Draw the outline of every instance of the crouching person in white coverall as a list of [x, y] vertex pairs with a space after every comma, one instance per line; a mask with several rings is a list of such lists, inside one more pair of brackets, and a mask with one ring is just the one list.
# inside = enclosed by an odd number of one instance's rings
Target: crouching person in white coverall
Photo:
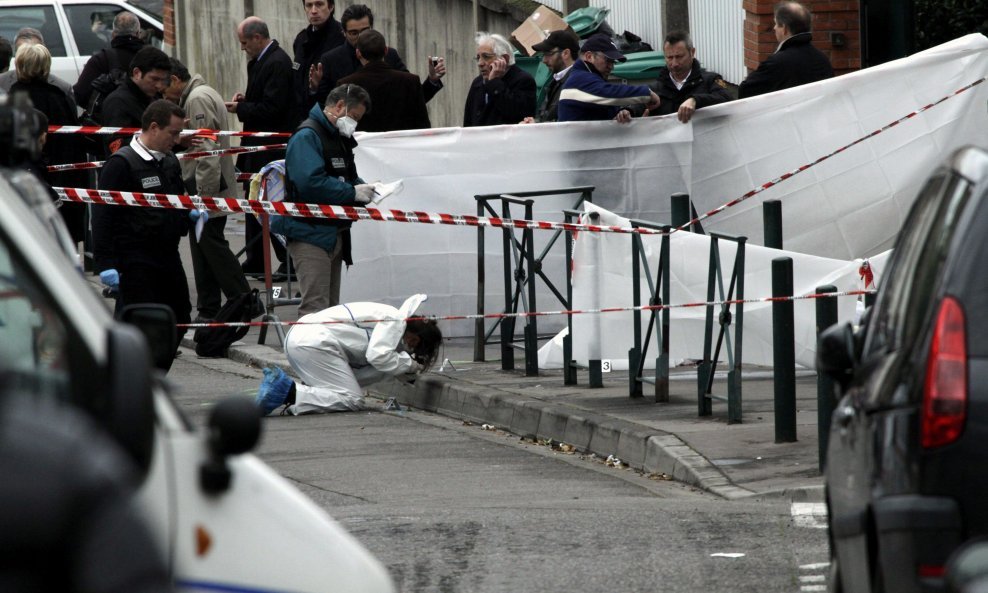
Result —
[[[388, 378], [413, 375], [429, 368], [437, 358], [442, 340], [441, 332], [433, 320], [404, 320], [413, 315], [426, 296], [420, 294], [409, 297], [400, 308], [372, 302], [360, 302], [337, 305], [302, 317], [299, 321], [306, 324], [293, 326], [285, 340], [285, 353], [300, 381], [289, 387], [290, 379], [276, 380], [266, 393], [264, 383], [258, 397], [258, 404], [264, 413], [268, 413], [283, 403], [288, 405], [286, 411], [292, 415], [357, 410], [364, 408], [363, 388]], [[319, 323], [338, 320], [344, 323]], [[391, 318], [396, 321], [372, 321]]]

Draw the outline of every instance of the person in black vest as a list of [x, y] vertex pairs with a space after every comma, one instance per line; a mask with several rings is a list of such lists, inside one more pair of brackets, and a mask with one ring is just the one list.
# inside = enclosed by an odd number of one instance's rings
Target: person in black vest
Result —
[[294, 86], [296, 95], [297, 121], [301, 122], [307, 118], [309, 109], [318, 102], [315, 89], [310, 89], [310, 78], [315, 75], [321, 56], [344, 43], [344, 34], [340, 22], [334, 19], [335, 4], [334, 0], [302, 0], [309, 26], [299, 32], [293, 43], [294, 59]]
[[[271, 39], [267, 23], [256, 17], [249, 17], [238, 25], [237, 32], [241, 47], [248, 57], [247, 72], [247, 87], [245, 93], [236, 93], [230, 102], [225, 103], [227, 110], [237, 116], [245, 131], [290, 132], [297, 126], [295, 99], [293, 61], [275, 39]], [[245, 217], [246, 225], [247, 257], [242, 267], [244, 273], [254, 275], [263, 274], [263, 259], [262, 228], [256, 217], [249, 215]], [[279, 150], [243, 154], [238, 157], [237, 166], [240, 171], [254, 173], [270, 162], [284, 158], [284, 151]], [[272, 237], [271, 244], [278, 259], [281, 263], [278, 274], [287, 274], [285, 248]], [[240, 146], [256, 146], [274, 143], [271, 138], [243, 138]], [[245, 195], [249, 190], [249, 184], [245, 184]], [[285, 278], [281, 275], [275, 281]]]
[[[352, 85], [341, 85], [329, 93], [324, 109], [314, 105], [307, 118], [289, 140], [286, 159], [286, 201], [340, 206], [368, 204], [374, 194], [374, 188], [358, 177], [353, 152], [356, 142], [351, 137], [363, 115], [371, 109], [371, 100], [365, 89]], [[351, 265], [349, 222], [324, 219], [277, 217], [272, 224], [273, 228], [288, 239], [288, 249], [297, 272], [301, 294], [299, 316], [324, 310], [339, 303], [342, 262]]]
[[391, 67], [383, 60], [388, 48], [382, 34], [374, 30], [369, 30], [360, 34], [357, 41], [357, 54], [363, 66], [360, 70], [342, 79], [339, 84], [354, 84], [366, 89], [376, 109], [364, 115], [359, 123], [358, 131], [381, 132], [397, 130], [428, 129], [431, 125], [419, 77], [413, 74], [397, 70]]
[[542, 61], [552, 73], [553, 78], [546, 89], [534, 117], [526, 117], [521, 123], [537, 123], [554, 122], [558, 120], [558, 102], [563, 87], [579, 55], [580, 40], [576, 34], [569, 30], [558, 30], [550, 33], [545, 40], [532, 46], [534, 50], [543, 53]]
[[89, 102], [93, 91], [92, 86], [92, 81], [102, 74], [108, 74], [112, 69], [117, 68], [126, 71], [137, 52], [146, 45], [139, 36], [141, 31], [140, 21], [135, 15], [129, 12], [124, 11], [117, 14], [113, 21], [112, 35], [109, 48], [105, 48], [91, 56], [83, 68], [76, 83], [72, 88], [75, 99], [78, 105], [84, 109], [89, 109]]
[[779, 45], [776, 51], [759, 65], [758, 69], [750, 74], [740, 85], [738, 97], [742, 99], [802, 85], [833, 77], [833, 70], [830, 62], [826, 55], [812, 45], [811, 23], [812, 17], [810, 10], [798, 2], [780, 2], [774, 9], [774, 32]]
[[[184, 210], [121, 206], [100, 205], [93, 208], [92, 226], [94, 243], [94, 263], [103, 284], [119, 291], [119, 307], [140, 303], [162, 303], [172, 308], [177, 324], [188, 324], [191, 319], [191, 305], [187, 279], [178, 250], [181, 237], [187, 233], [190, 225], [190, 213]], [[179, 162], [171, 150], [178, 143], [186, 113], [176, 105], [166, 100], [157, 100], [150, 104], [143, 114], [140, 134], [133, 137], [128, 145], [120, 148], [106, 161], [99, 179], [99, 189], [148, 193], [185, 194], [185, 187]], [[176, 328], [179, 340], [185, 332], [185, 328]]]
[[[362, 65], [356, 54], [356, 42], [362, 32], [374, 29], [374, 15], [370, 8], [362, 4], [354, 4], [346, 8], [340, 18], [346, 42], [322, 56], [319, 64], [311, 79], [317, 88], [315, 95], [316, 102], [320, 105], [324, 103], [329, 92], [340, 84], [341, 79], [361, 69]], [[444, 57], [429, 60], [429, 75], [422, 83], [422, 90], [425, 101], [429, 101], [444, 87], [441, 79], [446, 73]], [[409, 72], [395, 48], [388, 48], [384, 57], [384, 62], [394, 69], [403, 72]]]
[[481, 32], [476, 35], [477, 52], [476, 57], [479, 73], [472, 83], [467, 96], [464, 113], [464, 127], [515, 124], [535, 115], [536, 101], [536, 85], [533, 77], [515, 64], [511, 45], [503, 36]]
[[655, 116], [676, 113], [680, 122], [688, 123], [697, 109], [733, 100], [726, 83], [718, 73], [708, 71], [702, 68], [699, 61], [695, 58], [696, 50], [689, 34], [683, 31], [673, 31], [666, 36], [663, 47], [663, 51], [666, 65], [659, 70], [655, 90], [661, 101], [659, 107], [650, 111], [649, 115]]

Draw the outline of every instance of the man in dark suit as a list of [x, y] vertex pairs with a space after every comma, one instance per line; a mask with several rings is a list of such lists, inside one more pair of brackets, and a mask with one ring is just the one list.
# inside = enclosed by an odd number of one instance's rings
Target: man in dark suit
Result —
[[[330, 91], [338, 86], [341, 79], [361, 69], [361, 63], [356, 54], [356, 42], [359, 35], [366, 30], [372, 30], [374, 25], [374, 15], [370, 8], [362, 4], [354, 4], [346, 8], [341, 16], [341, 22], [346, 42], [322, 56], [318, 67], [312, 77], [317, 87], [314, 100], [322, 106]], [[446, 72], [443, 58], [429, 60], [429, 73], [427, 79], [421, 83], [424, 98], [427, 103], [443, 86], [441, 79]], [[396, 71], [409, 72], [398, 53], [392, 48], [388, 48], [383, 60]]]
[[374, 108], [363, 116], [358, 125], [357, 130], [371, 132], [427, 128], [431, 127], [419, 77], [413, 74], [396, 70], [386, 63], [384, 57], [388, 49], [383, 35], [375, 30], [367, 30], [360, 34], [356, 42], [356, 53], [363, 67], [356, 72], [340, 80], [339, 85], [355, 84], [365, 89], [369, 94]]
[[533, 77], [515, 64], [511, 45], [502, 35], [481, 32], [476, 35], [476, 59], [480, 74], [472, 82], [466, 101], [463, 127], [521, 123], [526, 118], [535, 116], [536, 100], [536, 85]]
[[298, 33], [293, 43], [294, 59], [294, 86], [296, 95], [297, 119], [300, 123], [307, 118], [309, 109], [316, 103], [315, 91], [310, 89], [310, 76], [314, 75], [322, 55], [343, 44], [344, 36], [341, 24], [332, 17], [336, 7], [334, 0], [302, 0], [309, 26]]
[[550, 33], [546, 39], [532, 46], [535, 51], [542, 52], [543, 56], [542, 61], [552, 73], [552, 79], [549, 83], [539, 104], [534, 118], [525, 118], [522, 123], [537, 123], [554, 122], [558, 120], [558, 104], [560, 95], [566, 80], [579, 56], [580, 38], [570, 30], [558, 30]]
[[739, 95], [741, 99], [801, 85], [833, 77], [833, 70], [828, 57], [812, 45], [811, 23], [812, 17], [810, 10], [798, 2], [781, 2], [776, 6], [774, 16], [774, 31], [779, 44], [778, 49], [740, 84]]
[[[270, 38], [268, 27], [264, 21], [256, 17], [249, 17], [239, 24], [237, 32], [242, 49], [248, 56], [248, 80], [246, 93], [236, 93], [230, 102], [225, 103], [227, 111], [236, 115], [246, 131], [292, 132], [297, 124], [293, 80], [293, 62], [277, 41]], [[263, 246], [257, 237], [261, 237], [261, 227], [254, 216], [246, 216], [247, 259], [243, 264], [244, 273], [257, 275], [263, 272]], [[256, 172], [269, 162], [284, 158], [284, 150], [243, 154], [239, 156], [237, 166], [243, 172]], [[271, 241], [278, 259], [283, 263], [277, 272], [284, 274], [286, 262], [285, 248], [276, 240]], [[240, 145], [253, 146], [276, 143], [269, 138], [244, 138]]]

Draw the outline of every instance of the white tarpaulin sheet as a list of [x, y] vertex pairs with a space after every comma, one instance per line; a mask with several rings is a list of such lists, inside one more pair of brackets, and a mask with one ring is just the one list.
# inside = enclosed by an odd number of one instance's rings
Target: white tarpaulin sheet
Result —
[[[612, 234], [579, 233], [574, 250], [574, 306], [576, 310], [606, 307], [629, 307], [633, 305], [632, 265], [626, 237]], [[859, 270], [863, 260], [845, 261], [750, 245], [745, 246], [744, 299], [750, 299], [772, 295], [772, 260], [781, 257], [793, 258], [793, 294], [798, 295], [814, 294], [818, 286], [833, 285], [841, 292], [865, 289]], [[610, 361], [612, 370], [625, 370], [634, 327], [633, 312], [574, 315], [573, 320], [573, 358], [584, 365], [591, 359]], [[677, 231], [670, 236], [670, 304], [707, 303], [708, 272], [711, 244], [709, 236]], [[685, 359], [702, 359], [705, 330], [706, 306], [670, 309], [670, 360], [673, 365]], [[768, 302], [744, 303], [742, 357], [745, 364], [772, 365], [772, 304]], [[796, 363], [812, 368], [816, 339], [815, 299], [794, 300]], [[728, 296], [738, 243], [721, 239], [718, 250], [723, 276], [716, 282], [714, 301], [738, 299], [737, 292]], [[561, 335], [540, 349], [539, 366], [543, 368], [562, 368]], [[642, 242], [652, 278], [656, 282], [661, 242], [659, 236], [643, 236]], [[628, 220], [589, 204], [585, 210], [599, 212], [600, 224], [628, 226]], [[839, 319], [850, 320], [855, 312], [856, 298], [840, 296], [837, 300]], [[869, 259], [875, 282], [880, 283], [889, 251]], [[646, 368], [654, 368], [658, 340], [653, 333], [646, 356]], [[640, 303], [649, 303], [651, 296], [643, 278]], [[645, 336], [649, 312], [642, 312], [641, 332]], [[715, 331], [721, 306], [714, 308]], [[736, 323], [730, 326], [728, 339], [733, 340]], [[727, 361], [727, 352], [721, 349], [721, 361]]]
[[[770, 198], [783, 200], [785, 247], [791, 251], [845, 261], [872, 256], [888, 249], [925, 176], [954, 149], [965, 144], [988, 145], [988, 83], [952, 95], [988, 74], [988, 38], [973, 34], [902, 60], [806, 86], [700, 110], [690, 124], [682, 125], [674, 117], [648, 118], [623, 126], [610, 121], [443, 129], [360, 135], [357, 159], [359, 174], [368, 181], [404, 180], [404, 191], [380, 205], [385, 208], [475, 215], [474, 195], [594, 185], [593, 202], [621, 216], [668, 223], [670, 193], [688, 191], [702, 213], [828, 154], [945, 96], [949, 99], [704, 222], [704, 227], [749, 237], [751, 244], [761, 244], [761, 202]], [[343, 299], [400, 303], [409, 293], [428, 293], [430, 314], [461, 314], [475, 311], [477, 286], [477, 228], [365, 221], [354, 224], [354, 266], [344, 273]], [[487, 313], [504, 309], [500, 231], [488, 229], [485, 253]], [[560, 209], [573, 207], [573, 196], [536, 199], [535, 219], [562, 220]], [[561, 256], [549, 256], [544, 269], [561, 291], [565, 291]], [[538, 310], [562, 308], [547, 290], [539, 289]], [[604, 269], [619, 275], [630, 274], [630, 267], [604, 260]], [[472, 334], [472, 323], [445, 326], [449, 334]], [[538, 251], [548, 240], [548, 232], [535, 232]], [[539, 319], [540, 330], [554, 328], [548, 319]], [[748, 296], [762, 296], [751, 286]]]

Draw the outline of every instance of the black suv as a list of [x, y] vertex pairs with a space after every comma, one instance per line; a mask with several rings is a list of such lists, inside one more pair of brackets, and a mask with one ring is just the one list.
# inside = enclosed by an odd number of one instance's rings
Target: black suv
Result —
[[831, 327], [822, 335], [818, 350], [818, 369], [839, 381], [843, 393], [833, 413], [825, 471], [831, 546], [831, 591], [904, 593], [943, 590], [946, 559], [967, 539], [988, 535], [988, 152], [973, 147], [959, 150], [932, 175], [909, 211], [875, 301], [857, 329], [848, 324]]

